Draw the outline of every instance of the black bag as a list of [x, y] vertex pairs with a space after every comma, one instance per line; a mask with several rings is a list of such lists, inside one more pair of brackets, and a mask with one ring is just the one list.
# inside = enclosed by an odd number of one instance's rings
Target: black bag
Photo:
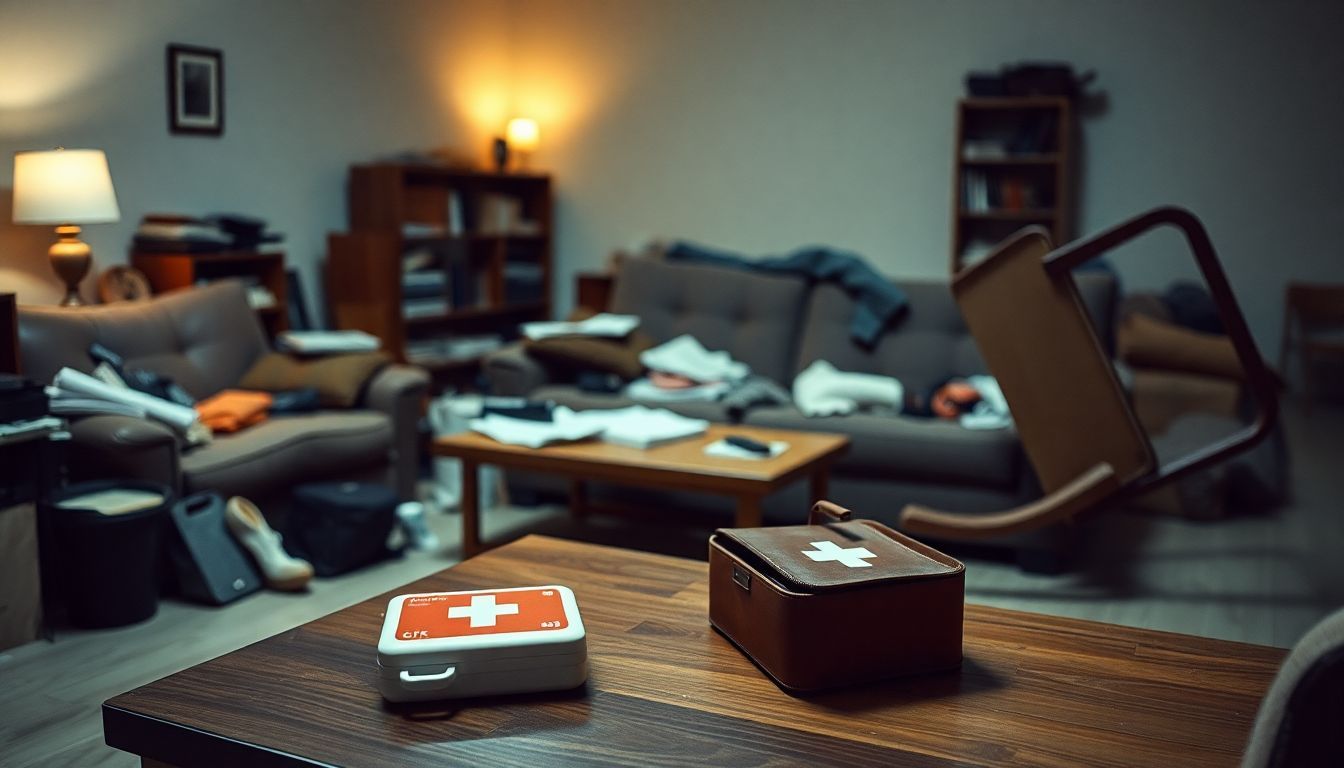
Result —
[[399, 554], [386, 545], [396, 521], [395, 510], [399, 501], [395, 492], [384, 486], [368, 483], [344, 482], [307, 484], [295, 488], [292, 506], [285, 524], [284, 545], [290, 553], [311, 563], [317, 576], [324, 577], [339, 575]]
[[192, 600], [214, 605], [222, 605], [259, 590], [263, 584], [262, 578], [251, 558], [241, 547], [228, 529], [225, 519], [225, 501], [218, 493], [204, 492], [183, 499], [173, 506], [170, 516], [175, 533], [170, 543], [170, 555], [182, 595]]

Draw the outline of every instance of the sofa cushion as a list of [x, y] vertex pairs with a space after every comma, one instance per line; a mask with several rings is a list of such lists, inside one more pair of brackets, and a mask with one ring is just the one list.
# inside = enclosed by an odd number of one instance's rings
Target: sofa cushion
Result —
[[660, 344], [685, 333], [693, 336], [710, 350], [722, 350], [751, 367], [752, 371], [778, 381], [791, 380], [795, 346], [808, 285], [800, 278], [764, 274], [741, 270], [665, 262], [649, 259], [626, 259], [615, 282], [610, 312], [639, 315], [642, 329]]
[[[949, 284], [944, 281], [904, 281], [897, 284], [908, 295], [909, 311], [886, 332], [872, 351], [857, 346], [849, 337], [849, 323], [853, 300], [839, 287], [827, 284], [816, 285], [810, 296], [795, 365], [783, 381], [788, 381], [816, 360], [826, 360], [840, 370], [892, 376], [902, 381], [907, 390], [926, 397], [932, 388], [951, 377], [987, 373], [986, 366], [953, 298]], [[1082, 301], [1105, 348], [1112, 349], [1115, 282], [1110, 276], [1101, 274], [1079, 274], [1074, 276]]]
[[749, 411], [744, 422], [756, 426], [847, 434], [851, 439], [850, 451], [835, 464], [836, 472], [844, 474], [868, 474], [889, 479], [913, 479], [927, 483], [950, 482], [1001, 488], [1014, 488], [1019, 482], [1023, 465], [1021, 448], [1014, 429], [969, 430], [952, 421], [872, 414], [809, 418], [793, 407], [767, 407]]
[[899, 285], [908, 297], [909, 309], [881, 338], [874, 349], [866, 350], [853, 343], [848, 333], [853, 300], [838, 286], [822, 284], [815, 287], [810, 298], [795, 367], [785, 380], [791, 382], [794, 376], [817, 360], [826, 360], [842, 371], [868, 373], [894, 377], [900, 380], [908, 390], [923, 395], [950, 376], [985, 373], [984, 364], [953, 300], [947, 282], [904, 282]]
[[298, 358], [287, 354], [275, 352], [264, 355], [242, 376], [238, 386], [243, 389], [279, 392], [308, 388], [317, 389], [320, 403], [325, 407], [344, 408], [354, 407], [367, 384], [377, 372], [390, 364], [391, 360], [386, 353], [380, 351], [327, 355], [310, 358]]
[[227, 487], [234, 494], [261, 496], [291, 483], [297, 477], [308, 479], [334, 475], [387, 463], [392, 441], [392, 425], [386, 414], [370, 411], [324, 412], [276, 417], [234, 434], [217, 436], [212, 443], [184, 453], [181, 458], [184, 493]]
[[19, 331], [25, 376], [47, 384], [62, 366], [88, 372], [94, 368], [87, 349], [96, 340], [123, 357], [128, 367], [149, 370], [172, 378], [194, 397], [201, 398], [236, 385], [240, 377], [268, 348], [256, 314], [249, 308], [241, 282], [225, 280], [207, 286], [172, 292], [147, 301], [76, 307], [25, 306], [19, 309]]
[[622, 394], [608, 394], [587, 392], [571, 385], [547, 385], [534, 390], [530, 395], [533, 399], [550, 400], [576, 410], [605, 409], [619, 408], [639, 404], [651, 407], [660, 407], [688, 417], [704, 419], [714, 422], [725, 423], [729, 421], [727, 409], [722, 403], [702, 401], [698, 402], [670, 403], [634, 400]]

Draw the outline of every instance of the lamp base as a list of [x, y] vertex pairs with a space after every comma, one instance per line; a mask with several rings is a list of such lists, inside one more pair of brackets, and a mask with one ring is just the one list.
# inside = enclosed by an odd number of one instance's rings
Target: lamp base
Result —
[[91, 261], [91, 248], [77, 236], [81, 233], [80, 227], [73, 225], [61, 225], [56, 228], [59, 240], [49, 248], [49, 256], [53, 270], [66, 285], [67, 291], [61, 302], [61, 306], [79, 306], [85, 304], [78, 292], [79, 283], [89, 272]]

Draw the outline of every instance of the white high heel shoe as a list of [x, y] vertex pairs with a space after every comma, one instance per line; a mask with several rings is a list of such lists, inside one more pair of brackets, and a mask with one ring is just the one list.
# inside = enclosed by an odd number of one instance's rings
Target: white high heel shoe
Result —
[[225, 517], [228, 527], [237, 540], [249, 551], [260, 568], [268, 586], [273, 589], [285, 591], [296, 591], [304, 589], [313, 575], [313, 568], [307, 561], [292, 557], [282, 548], [280, 534], [270, 527], [254, 503], [244, 497], [234, 496], [227, 501]]

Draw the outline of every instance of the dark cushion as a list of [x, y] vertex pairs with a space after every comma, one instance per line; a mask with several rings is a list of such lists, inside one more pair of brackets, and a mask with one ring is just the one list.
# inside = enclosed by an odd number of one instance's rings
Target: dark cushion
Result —
[[380, 370], [390, 364], [390, 358], [383, 352], [368, 352], [330, 355], [310, 358], [297, 358], [283, 353], [269, 353], [260, 358], [242, 377], [238, 385], [240, 389], [279, 392], [308, 388], [316, 388], [321, 404], [326, 407], [347, 408], [354, 406], [368, 381]]
[[572, 373], [591, 371], [615, 374], [627, 380], [635, 379], [642, 375], [644, 368], [639, 359], [640, 353], [654, 346], [655, 342], [646, 332], [637, 329], [623, 339], [598, 338], [578, 336], [563, 336], [523, 342], [527, 353], [561, 372]]
[[1245, 376], [1229, 337], [1198, 331], [1136, 313], [1129, 316], [1120, 323], [1118, 334], [1119, 358], [1133, 366], [1185, 372], [1242, 380]]
[[846, 416], [809, 418], [793, 407], [767, 407], [748, 411], [745, 423], [766, 427], [847, 434], [851, 439], [850, 451], [835, 464], [837, 473], [874, 475], [889, 479], [912, 479], [927, 483], [954, 482], [1007, 489], [1018, 485], [1023, 465], [1022, 454], [1015, 429], [969, 430], [952, 421], [863, 413]]
[[751, 367], [752, 371], [778, 381], [791, 380], [795, 346], [808, 285], [803, 279], [706, 266], [670, 263], [649, 259], [631, 259], [624, 261], [614, 287], [610, 312], [639, 315], [642, 329], [660, 344], [685, 333], [693, 336], [710, 350], [722, 350]]
[[180, 461], [185, 494], [215, 488], [227, 488], [235, 495], [262, 496], [293, 483], [294, 479], [338, 476], [351, 471], [387, 463], [392, 441], [392, 425], [386, 414], [370, 411], [327, 412], [275, 417], [255, 426], [230, 435], [217, 436], [212, 443], [183, 453]]

